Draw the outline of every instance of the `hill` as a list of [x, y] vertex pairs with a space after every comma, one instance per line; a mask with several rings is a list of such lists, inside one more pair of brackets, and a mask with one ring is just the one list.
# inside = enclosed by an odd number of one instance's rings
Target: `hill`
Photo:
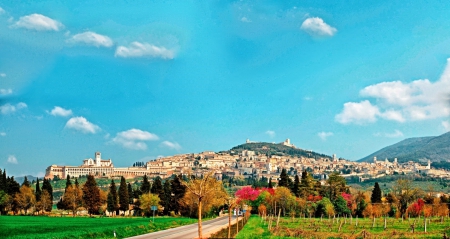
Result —
[[386, 157], [390, 160], [397, 157], [398, 162], [417, 161], [426, 160], [430, 159], [432, 162], [436, 162], [450, 160], [450, 132], [444, 134], [439, 136], [423, 137], [411, 138], [403, 140], [395, 144], [386, 147], [359, 160], [359, 162], [371, 162], [376, 155], [378, 160], [384, 160]]
[[275, 155], [284, 156], [288, 155], [291, 156], [302, 157], [300, 156], [307, 157], [328, 158], [332, 158], [327, 155], [318, 153], [311, 151], [287, 146], [280, 144], [269, 143], [261, 142], [255, 143], [247, 143], [233, 147], [233, 148], [227, 151], [228, 153], [233, 154], [239, 153], [244, 150], [248, 150], [255, 151], [256, 154]]

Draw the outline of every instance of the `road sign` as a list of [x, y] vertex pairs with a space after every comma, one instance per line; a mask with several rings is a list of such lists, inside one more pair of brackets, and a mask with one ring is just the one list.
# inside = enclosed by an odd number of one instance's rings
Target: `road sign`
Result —
[[151, 206], [151, 210], [156, 211], [157, 210], [157, 206]]

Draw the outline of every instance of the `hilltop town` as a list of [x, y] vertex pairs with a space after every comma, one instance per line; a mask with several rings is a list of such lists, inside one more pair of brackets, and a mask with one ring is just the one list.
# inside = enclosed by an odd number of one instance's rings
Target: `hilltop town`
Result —
[[[260, 143], [247, 140], [245, 144], [236, 147], [228, 151], [215, 152], [209, 151], [163, 157], [130, 167], [115, 167], [111, 159], [101, 159], [101, 154], [96, 152], [94, 158], [85, 159], [81, 166], [67, 166], [51, 165], [46, 170], [46, 178], [52, 178], [56, 176], [60, 178], [66, 178], [68, 174], [72, 177], [78, 177], [90, 174], [99, 177], [107, 177], [122, 176], [129, 178], [146, 175], [150, 177], [157, 177], [166, 178], [176, 174], [186, 174], [201, 175], [212, 170], [215, 172], [215, 177], [220, 180], [224, 177], [252, 178], [256, 180], [277, 178], [282, 168], [286, 169], [289, 175], [293, 176], [307, 170], [314, 178], [321, 180], [326, 179], [330, 173], [337, 171], [344, 177], [361, 182], [367, 179], [379, 178], [387, 175], [420, 173], [422, 175], [439, 178], [450, 178], [450, 174], [448, 170], [432, 169], [430, 160], [426, 165], [410, 161], [403, 163], [398, 163], [397, 158], [380, 160], [374, 157], [372, 162], [357, 162], [339, 158], [335, 155], [329, 156], [315, 153], [311, 151], [299, 149], [288, 140], [280, 143]], [[284, 149], [295, 150], [293, 154], [279, 152], [275, 153], [269, 149], [274, 146]], [[255, 150], [248, 150], [244, 148], [252, 148]]]

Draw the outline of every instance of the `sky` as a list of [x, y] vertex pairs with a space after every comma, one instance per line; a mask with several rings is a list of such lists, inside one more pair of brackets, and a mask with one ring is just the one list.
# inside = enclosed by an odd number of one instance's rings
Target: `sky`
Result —
[[411, 137], [436, 136], [450, 131], [450, 17], [450, 6], [444, 1], [413, 2], [409, 1], [207, 1], [116, 1], [112, 4], [90, 1], [17, 1], [0, 1], [0, 168], [6, 169], [8, 175], [25, 175], [44, 176], [46, 168], [52, 164], [78, 166], [86, 158], [94, 157], [94, 152], [99, 151], [104, 159], [112, 159], [116, 167], [130, 166], [134, 163], [177, 154], [227, 150], [247, 140], [279, 143], [289, 138], [297, 147], [352, 160], [358, 160], [382, 148]]

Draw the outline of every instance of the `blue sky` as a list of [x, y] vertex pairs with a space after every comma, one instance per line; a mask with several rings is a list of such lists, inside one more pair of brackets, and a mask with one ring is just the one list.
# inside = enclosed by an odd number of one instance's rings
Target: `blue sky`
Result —
[[47, 1], [9, 1], [0, 3], [0, 168], [6, 168], [9, 175], [43, 175], [48, 165], [80, 165], [85, 157], [93, 157], [95, 151], [101, 151], [103, 158], [111, 158], [116, 166], [128, 166], [136, 162], [174, 154], [225, 150], [242, 143], [248, 138], [253, 141], [280, 142], [288, 138], [298, 147], [353, 160], [359, 159], [377, 150], [406, 138], [439, 135], [450, 130], [448, 97], [450, 93], [450, 34], [449, 5], [441, 1], [414, 2], [398, 1], [351, 2], [333, 1], [135, 1], [118, 1], [113, 4], [101, 4], [90, 1], [63, 2]]

